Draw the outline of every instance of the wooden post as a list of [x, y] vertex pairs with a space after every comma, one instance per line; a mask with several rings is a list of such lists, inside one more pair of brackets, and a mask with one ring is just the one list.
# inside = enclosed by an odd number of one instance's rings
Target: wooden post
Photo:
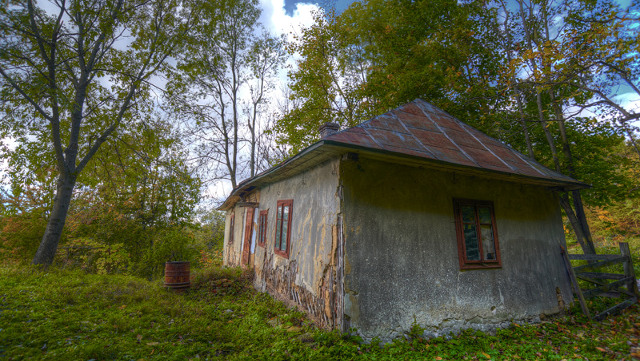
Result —
[[574, 289], [574, 292], [578, 298], [581, 307], [583, 312], [588, 318], [590, 320], [592, 320], [590, 313], [583, 295], [578, 283], [577, 279], [572, 266], [565, 250], [561, 245], [560, 247], [562, 256], [564, 260], [565, 266], [570, 278], [571, 283]]
[[627, 284], [627, 290], [631, 293], [635, 295], [636, 299], [640, 296], [638, 289], [638, 287], [633, 265], [631, 254], [628, 243], [624, 242], [620, 242], [619, 246], [621, 253], [621, 255], [626, 257], [628, 259], [624, 263], [624, 271], [625, 277], [630, 277], [631, 279]]

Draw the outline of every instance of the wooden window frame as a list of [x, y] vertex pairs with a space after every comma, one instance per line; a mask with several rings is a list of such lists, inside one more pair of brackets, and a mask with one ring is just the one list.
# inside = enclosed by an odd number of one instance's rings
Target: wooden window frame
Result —
[[[291, 236], [292, 211], [293, 207], [293, 199], [289, 199], [287, 200], [280, 200], [277, 202], [276, 213], [276, 221], [274, 243], [274, 250], [275, 254], [279, 255], [285, 258], [289, 258], [290, 248], [291, 244], [290, 240]], [[281, 237], [283, 227], [283, 221], [284, 207], [289, 205], [289, 211], [287, 223], [286, 246], [286, 250], [283, 250], [278, 247], [278, 244]], [[280, 212], [277, 211], [279, 207], [282, 207]]]
[[[500, 249], [493, 202], [489, 201], [466, 199], [454, 199], [454, 213], [458, 250], [460, 270], [485, 269], [493, 269], [502, 267]], [[475, 211], [476, 234], [480, 256], [481, 260], [467, 260], [466, 244], [464, 234], [464, 230], [462, 214], [462, 206], [473, 206]], [[491, 221], [496, 259], [494, 260], [484, 260], [481, 232], [480, 221], [478, 213], [478, 207], [486, 207], [490, 209]]]
[[234, 236], [235, 220], [235, 213], [232, 213], [231, 215], [230, 224], [230, 228], [228, 244], [233, 244], [234, 240]]
[[265, 247], [266, 245], [266, 239], [268, 215], [268, 210], [263, 210], [259, 212], [258, 223], [258, 239], [256, 243], [258, 246]]

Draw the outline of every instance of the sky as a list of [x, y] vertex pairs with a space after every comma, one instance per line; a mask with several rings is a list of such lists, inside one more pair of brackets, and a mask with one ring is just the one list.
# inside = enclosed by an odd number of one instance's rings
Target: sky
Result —
[[278, 34], [298, 33], [301, 28], [312, 24], [313, 12], [322, 9], [327, 9], [335, 8], [339, 14], [343, 11], [355, 0], [331, 0], [309, 1], [285, 0], [259, 0], [263, 11], [260, 21], [264, 26]]

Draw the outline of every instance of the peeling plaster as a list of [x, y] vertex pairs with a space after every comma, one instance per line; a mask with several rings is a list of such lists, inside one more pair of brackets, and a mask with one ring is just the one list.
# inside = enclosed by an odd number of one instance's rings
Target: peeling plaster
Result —
[[[270, 293], [276, 298], [307, 313], [318, 326], [327, 329], [342, 328], [342, 278], [342, 217], [340, 213], [341, 203], [339, 188], [339, 163], [337, 159], [319, 165], [290, 178], [264, 187], [260, 189], [260, 205], [257, 211], [269, 209], [267, 224], [267, 242], [265, 247], [257, 247], [255, 255], [255, 273], [254, 284], [258, 290]], [[293, 199], [290, 253], [288, 259], [273, 253], [276, 217], [275, 208], [277, 201], [284, 199]], [[232, 249], [226, 254], [225, 264], [234, 265], [239, 254], [231, 247], [227, 247]]]

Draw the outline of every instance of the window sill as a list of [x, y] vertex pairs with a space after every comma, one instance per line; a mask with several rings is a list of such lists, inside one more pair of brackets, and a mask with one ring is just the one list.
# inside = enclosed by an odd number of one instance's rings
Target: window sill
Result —
[[274, 252], [275, 254], [287, 259], [289, 258], [289, 253], [287, 252], [282, 251], [275, 249], [274, 248]]
[[460, 265], [460, 270], [470, 270], [489, 269], [497, 269], [502, 268], [502, 265], [497, 263], [493, 264], [488, 264], [484, 263], [486, 264], [468, 264]]

